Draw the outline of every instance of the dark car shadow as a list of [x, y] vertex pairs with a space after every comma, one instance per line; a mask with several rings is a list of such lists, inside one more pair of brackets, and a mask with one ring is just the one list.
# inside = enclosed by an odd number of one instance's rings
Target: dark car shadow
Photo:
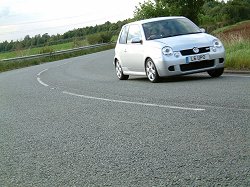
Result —
[[[207, 80], [214, 79], [216, 78], [212, 78], [208, 75], [204, 75], [200, 74], [201, 75], [186, 75], [178, 76], [166, 77], [162, 77], [158, 83], [166, 83], [183, 82], [193, 81], [202, 80]], [[134, 77], [130, 77], [129, 80], [131, 81], [148, 82], [150, 81], [146, 78], [148, 77], [138, 77], [132, 76]]]

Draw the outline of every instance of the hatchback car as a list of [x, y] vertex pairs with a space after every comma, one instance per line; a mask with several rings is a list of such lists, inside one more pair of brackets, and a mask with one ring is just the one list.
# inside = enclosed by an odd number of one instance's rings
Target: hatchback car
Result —
[[179, 17], [167, 17], [155, 18], [133, 22], [123, 26], [118, 38], [115, 50], [114, 64], [115, 66], [117, 77], [121, 80], [125, 80], [129, 78], [129, 75], [138, 75], [147, 76], [150, 82], [158, 82], [161, 77], [181, 75], [203, 72], [207, 72], [212, 77], [217, 77], [221, 76], [224, 70], [225, 52], [223, 45], [219, 39], [206, 33], [205, 30], [200, 28], [187, 18], [177, 16]]

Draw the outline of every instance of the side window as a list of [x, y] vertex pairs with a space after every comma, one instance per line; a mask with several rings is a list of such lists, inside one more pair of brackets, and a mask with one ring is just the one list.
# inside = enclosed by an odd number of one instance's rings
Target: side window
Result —
[[127, 42], [128, 27], [129, 26], [125, 26], [125, 28], [124, 26], [121, 32], [120, 38], [119, 39], [119, 43], [122, 44], [126, 44]]
[[138, 25], [131, 25], [129, 28], [129, 30], [127, 40], [128, 43], [131, 43], [132, 39], [135, 38], [140, 38], [141, 39], [142, 38], [140, 28]]

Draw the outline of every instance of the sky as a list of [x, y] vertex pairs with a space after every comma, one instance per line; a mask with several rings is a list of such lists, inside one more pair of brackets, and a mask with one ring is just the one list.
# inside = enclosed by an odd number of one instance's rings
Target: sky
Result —
[[38, 34], [43, 34], [47, 33], [50, 35], [59, 33], [60, 34], [71, 30], [88, 26], [92, 26], [105, 23], [106, 21], [115, 22], [124, 20], [128, 18], [132, 18], [135, 7], [139, 5], [139, 2], [144, 2], [144, 0], [0, 0], [0, 42], [14, 40], [22, 40], [27, 35], [32, 37]]

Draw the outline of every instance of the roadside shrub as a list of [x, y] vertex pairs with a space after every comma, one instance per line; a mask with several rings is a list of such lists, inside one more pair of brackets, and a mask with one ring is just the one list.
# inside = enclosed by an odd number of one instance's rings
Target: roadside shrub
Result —
[[102, 39], [99, 33], [98, 34], [94, 34], [87, 36], [87, 40], [90, 45], [97, 44], [98, 43], [102, 43]]
[[110, 41], [111, 42], [116, 43], [118, 39], [118, 35], [113, 35]]
[[90, 45], [101, 43], [106, 43], [110, 42], [112, 37], [112, 33], [110, 32], [99, 32], [101, 33], [94, 34], [87, 36], [87, 40]]
[[103, 44], [104, 43], [107, 43], [111, 41], [112, 36], [111, 32], [101, 32], [100, 35], [102, 39]]
[[54, 52], [54, 49], [48, 46], [44, 46], [46, 47], [43, 47], [40, 49], [39, 54], [47, 53], [51, 53]]

